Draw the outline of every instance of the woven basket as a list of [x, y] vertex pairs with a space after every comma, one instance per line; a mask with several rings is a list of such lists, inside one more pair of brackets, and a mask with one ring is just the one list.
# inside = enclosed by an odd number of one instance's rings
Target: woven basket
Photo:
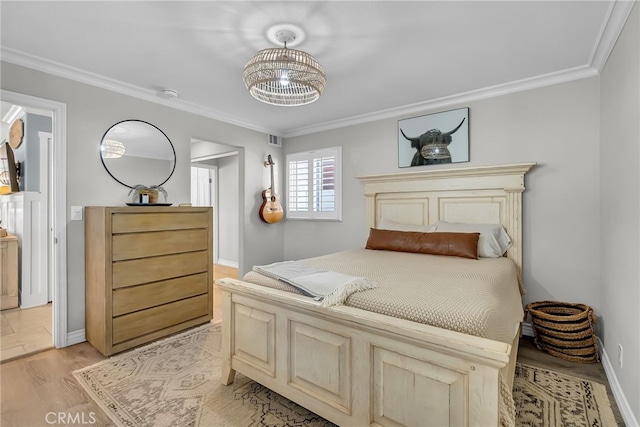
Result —
[[596, 321], [596, 317], [591, 307], [583, 304], [575, 304], [552, 301], [541, 301], [527, 304], [525, 308], [525, 319], [528, 312], [531, 314], [534, 335], [537, 348], [557, 357], [574, 362], [585, 363], [594, 363], [599, 362], [598, 347], [593, 326]]

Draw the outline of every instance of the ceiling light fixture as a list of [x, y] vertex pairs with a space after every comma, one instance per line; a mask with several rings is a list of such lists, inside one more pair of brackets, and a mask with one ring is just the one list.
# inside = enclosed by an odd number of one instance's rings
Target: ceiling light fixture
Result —
[[322, 67], [314, 57], [303, 51], [287, 48], [287, 44], [295, 41], [296, 35], [292, 30], [280, 30], [275, 33], [275, 39], [285, 46], [281, 48], [270, 48], [259, 51], [245, 65], [243, 73], [243, 80], [246, 87], [252, 96], [259, 101], [278, 106], [298, 106], [308, 104], [317, 100], [324, 90], [326, 83], [326, 76]]
[[125, 148], [122, 142], [116, 140], [110, 139], [104, 139], [101, 144], [101, 150], [103, 158], [119, 158], [123, 156], [125, 152]]

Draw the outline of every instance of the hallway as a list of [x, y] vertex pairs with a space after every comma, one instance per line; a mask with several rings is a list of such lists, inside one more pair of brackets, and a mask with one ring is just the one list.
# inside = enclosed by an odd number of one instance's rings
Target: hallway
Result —
[[1, 311], [1, 322], [0, 329], [1, 335], [0, 358], [0, 362], [4, 362], [28, 355], [37, 353], [44, 350], [54, 348], [52, 337], [52, 303], [46, 305], [25, 309], [18, 308]]

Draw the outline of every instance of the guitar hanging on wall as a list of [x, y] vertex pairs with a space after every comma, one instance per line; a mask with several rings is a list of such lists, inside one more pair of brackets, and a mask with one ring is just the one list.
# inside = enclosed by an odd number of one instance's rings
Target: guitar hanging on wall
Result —
[[263, 203], [260, 208], [259, 213], [260, 219], [265, 222], [270, 224], [279, 222], [283, 218], [284, 212], [279, 200], [279, 196], [275, 194], [273, 163], [271, 155], [268, 155], [267, 161], [263, 162], [265, 167], [270, 167], [271, 184], [270, 187], [262, 192]]

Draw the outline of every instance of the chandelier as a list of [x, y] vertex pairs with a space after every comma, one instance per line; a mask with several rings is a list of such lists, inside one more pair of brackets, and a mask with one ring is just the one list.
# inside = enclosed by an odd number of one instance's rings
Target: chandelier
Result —
[[102, 158], [118, 158], [123, 156], [125, 152], [125, 148], [122, 142], [116, 140], [110, 139], [103, 139], [101, 146], [101, 152]]
[[296, 34], [289, 30], [279, 30], [275, 35], [276, 40], [285, 45], [281, 48], [270, 48], [262, 50], [253, 55], [244, 68], [243, 75], [244, 84], [252, 96], [259, 101], [278, 106], [298, 106], [308, 104], [317, 100], [324, 90], [326, 83], [326, 76], [322, 67], [314, 57], [303, 51], [287, 48], [287, 43], [291, 43], [296, 38]]

